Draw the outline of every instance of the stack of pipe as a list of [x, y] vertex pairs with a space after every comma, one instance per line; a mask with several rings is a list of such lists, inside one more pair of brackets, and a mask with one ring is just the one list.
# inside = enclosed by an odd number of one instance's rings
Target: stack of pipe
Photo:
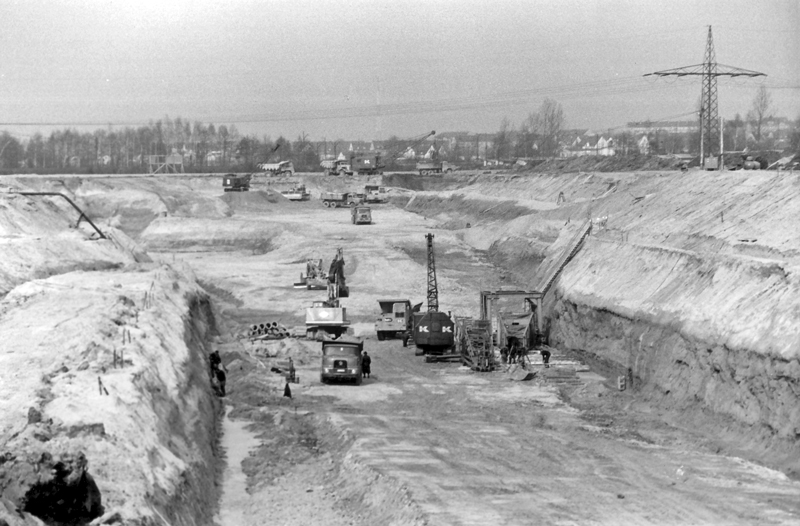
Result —
[[286, 338], [291, 336], [290, 331], [284, 326], [275, 321], [269, 322], [258, 324], [254, 324], [250, 327], [248, 335], [250, 338], [257, 339], [277, 339]]

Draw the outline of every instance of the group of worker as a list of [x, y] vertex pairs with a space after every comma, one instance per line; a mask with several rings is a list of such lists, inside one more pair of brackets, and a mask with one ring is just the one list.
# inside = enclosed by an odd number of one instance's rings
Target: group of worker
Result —
[[[515, 337], [508, 337], [508, 345], [503, 347], [500, 349], [501, 359], [504, 364], [520, 364], [524, 369], [525, 365], [525, 360], [528, 355], [529, 350], [520, 344], [519, 340]], [[552, 353], [546, 349], [541, 349], [540, 352], [542, 359], [545, 368], [549, 368], [549, 360]]]

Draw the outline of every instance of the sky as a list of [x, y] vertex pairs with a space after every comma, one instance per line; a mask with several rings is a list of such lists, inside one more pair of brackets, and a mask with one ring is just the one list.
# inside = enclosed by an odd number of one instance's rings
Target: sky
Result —
[[505, 118], [516, 128], [548, 98], [561, 103], [569, 128], [589, 128], [602, 133], [634, 120], [693, 119], [701, 94], [700, 77], [644, 77], [647, 73], [703, 63], [710, 24], [718, 63], [765, 73], [767, 77], [719, 79], [719, 114], [726, 119], [746, 114], [760, 85], [766, 87], [772, 98], [772, 114], [796, 119], [800, 111], [800, 0], [393, 0], [381, 1], [123, 0], [0, 0], [0, 128], [21, 137], [67, 127], [83, 130], [142, 125], [166, 116], [217, 124], [234, 124], [242, 135], [294, 138], [304, 133], [311, 140], [407, 138], [433, 131], [496, 132]]

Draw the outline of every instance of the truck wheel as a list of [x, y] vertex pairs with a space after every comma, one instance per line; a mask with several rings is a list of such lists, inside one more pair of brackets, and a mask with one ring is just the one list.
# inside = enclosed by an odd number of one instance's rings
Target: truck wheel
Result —
[[377, 337], [379, 341], [384, 341], [385, 339], [385, 335], [383, 331], [377, 331]]
[[409, 339], [408, 336], [403, 336], [402, 341], [402, 343], [403, 347], [407, 347]]
[[355, 385], [358, 386], [362, 385], [363, 377], [364, 376], [357, 376], [355, 380]]
[[320, 383], [325, 384], [327, 383], [323, 375], [321, 373], [320, 375]]
[[446, 173], [450, 174], [454, 171], [453, 170], [452, 168], [448, 168], [446, 171]]

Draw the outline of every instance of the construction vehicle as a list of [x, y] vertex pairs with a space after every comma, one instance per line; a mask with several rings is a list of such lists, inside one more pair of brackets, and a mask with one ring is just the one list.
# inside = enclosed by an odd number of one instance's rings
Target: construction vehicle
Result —
[[443, 356], [453, 349], [454, 341], [454, 324], [448, 313], [439, 312], [438, 299], [438, 287], [436, 277], [433, 244], [434, 235], [429, 233], [426, 237], [427, 243], [427, 272], [428, 276], [427, 295], [428, 311], [423, 313], [414, 313], [413, 328], [412, 333], [417, 355]]
[[257, 165], [257, 168], [274, 176], [286, 175], [290, 176], [294, 175], [295, 170], [292, 161], [283, 161], [276, 163], [261, 163]]
[[351, 152], [349, 160], [349, 166], [351, 174], [366, 175], [381, 175], [386, 165], [387, 160], [391, 161], [396, 156], [403, 151], [413, 148], [433, 135], [435, 135], [435, 130], [428, 133], [405, 141], [401, 147], [390, 150], [386, 152], [377, 151], [371, 152]]
[[339, 193], [333, 192], [321, 192], [320, 197], [324, 206], [327, 208], [336, 208], [350, 206], [354, 204], [361, 204], [364, 199], [357, 194], [346, 192]]
[[322, 342], [322, 359], [320, 375], [320, 380], [322, 384], [332, 380], [350, 380], [354, 381], [355, 385], [361, 385], [363, 380], [362, 369], [362, 360], [363, 342], [359, 341], [339, 340], [326, 340]]
[[230, 173], [223, 176], [223, 192], [238, 192], [249, 191], [250, 187], [251, 174], [236, 174]]
[[371, 208], [367, 206], [352, 204], [351, 207], [351, 222], [356, 225], [363, 224], [372, 224]]
[[376, 185], [366, 185], [364, 189], [364, 202], [371, 204], [384, 203], [388, 202], [387, 192], [385, 187], [380, 186]]
[[384, 299], [378, 300], [381, 310], [380, 314], [376, 319], [375, 328], [379, 342], [400, 335], [403, 340], [403, 345], [407, 347], [408, 336], [413, 329], [413, 314], [421, 309], [422, 302], [412, 307], [411, 302], [407, 299]]
[[455, 169], [455, 167], [446, 161], [425, 160], [417, 162], [416, 169], [422, 177], [423, 176], [446, 173], [452, 173]]
[[301, 273], [300, 277], [300, 281], [293, 284], [294, 288], [310, 290], [327, 290], [328, 277], [327, 272], [323, 270], [323, 264], [322, 259], [317, 260], [309, 259], [307, 261], [306, 274]]
[[228, 174], [223, 177], [223, 191], [228, 192], [234, 191], [235, 192], [249, 191], [251, 182], [252, 174]]
[[353, 172], [349, 163], [345, 159], [342, 158], [338, 159], [328, 159], [321, 161], [320, 165], [323, 169], [325, 175], [330, 176], [336, 176], [353, 175]]
[[339, 247], [327, 274], [327, 282], [328, 300], [314, 301], [311, 306], [306, 309], [306, 337], [310, 339], [320, 339], [326, 337], [338, 338], [347, 332], [350, 322], [347, 318], [345, 308], [340, 305], [340, 298], [349, 296], [349, 289], [346, 284], [344, 273], [344, 266], [343, 251]]
[[288, 190], [284, 190], [280, 191], [281, 195], [287, 199], [291, 201], [306, 201], [310, 200], [311, 194], [306, 189], [304, 185], [300, 185], [295, 187]]

